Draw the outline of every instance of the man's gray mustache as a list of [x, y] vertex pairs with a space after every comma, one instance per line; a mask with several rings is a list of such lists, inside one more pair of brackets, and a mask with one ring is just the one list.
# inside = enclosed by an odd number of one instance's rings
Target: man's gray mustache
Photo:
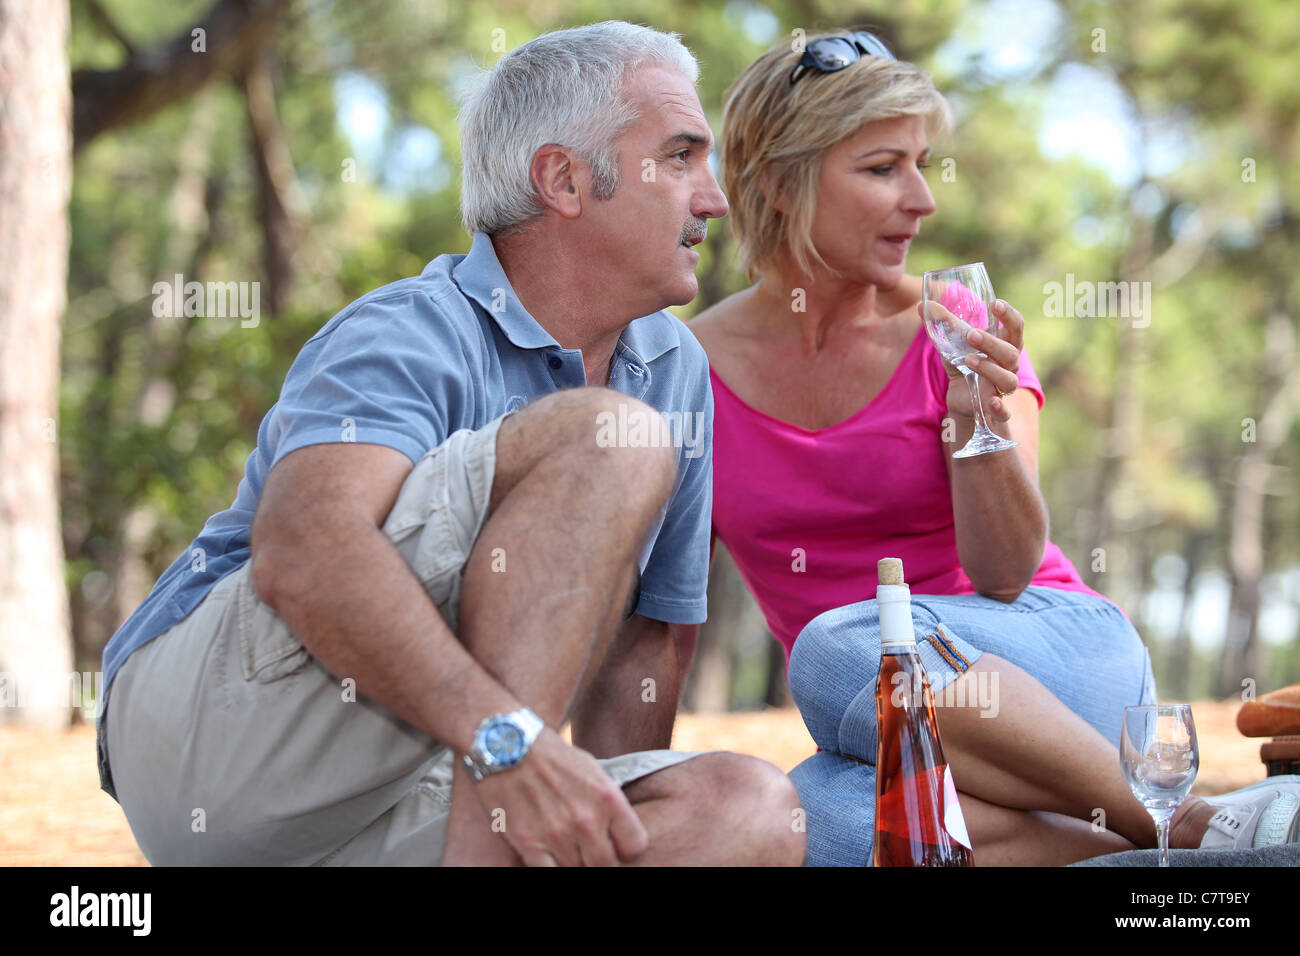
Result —
[[693, 238], [697, 238], [702, 241], [707, 238], [707, 224], [702, 221], [697, 225], [693, 224], [688, 226], [683, 232], [681, 241], [685, 242]]

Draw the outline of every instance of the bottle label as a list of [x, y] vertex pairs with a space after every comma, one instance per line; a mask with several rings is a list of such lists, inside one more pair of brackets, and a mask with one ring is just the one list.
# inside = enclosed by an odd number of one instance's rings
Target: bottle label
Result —
[[973, 850], [961, 810], [953, 777], [950, 766], [945, 765], [944, 770], [944, 827], [955, 840], [968, 849]]

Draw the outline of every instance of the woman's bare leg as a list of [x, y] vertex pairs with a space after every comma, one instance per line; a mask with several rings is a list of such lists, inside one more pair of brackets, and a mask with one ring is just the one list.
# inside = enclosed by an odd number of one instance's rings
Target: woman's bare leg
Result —
[[[996, 716], [984, 716], [978, 707], [936, 707], [936, 711], [945, 753], [960, 791], [972, 798], [967, 816], [975, 840], [972, 816], [987, 824], [986, 842], [991, 842], [995, 859], [1031, 858], [1041, 855], [1080, 858], [1110, 851], [1093, 826], [1094, 821], [1125, 844], [1118, 849], [1156, 846], [1153, 818], [1132, 795], [1122, 775], [1117, 748], [1025, 671], [1005, 659], [986, 653], [957, 680], [969, 682], [969, 694], [954, 693], [954, 699], [978, 700], [974, 687], [980, 672], [997, 672]], [[1171, 846], [1198, 847], [1213, 809], [1196, 798], [1189, 798], [1175, 815]], [[1042, 818], [1055, 814], [1071, 818], [1084, 828]], [[1089, 846], [1101, 847], [1093, 852], [1073, 857], [1074, 853]]]
[[1073, 817], [1042, 811], [1030, 811], [1010, 808], [990, 803], [968, 793], [960, 793], [960, 800], [963, 813], [975, 852], [975, 861], [977, 866], [1060, 866], [1103, 854], [1135, 849], [1134, 844], [1118, 834]]

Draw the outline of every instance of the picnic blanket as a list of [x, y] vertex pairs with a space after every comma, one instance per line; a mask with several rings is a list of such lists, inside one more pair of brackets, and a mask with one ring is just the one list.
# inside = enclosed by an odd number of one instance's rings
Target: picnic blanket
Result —
[[[1211, 867], [1300, 866], [1300, 843], [1291, 843], [1250, 850], [1203, 850], [1175, 849], [1170, 852], [1170, 867]], [[1141, 849], [1099, 856], [1071, 864], [1072, 866], [1109, 867], [1157, 867], [1159, 851], [1155, 849]]]

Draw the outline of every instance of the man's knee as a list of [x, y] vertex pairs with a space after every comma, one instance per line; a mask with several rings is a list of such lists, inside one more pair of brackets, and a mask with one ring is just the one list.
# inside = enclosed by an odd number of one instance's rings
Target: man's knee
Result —
[[806, 848], [804, 812], [797, 792], [790, 778], [774, 765], [755, 757], [729, 752], [703, 754], [678, 766], [686, 773], [677, 776], [672, 784], [678, 795], [692, 804], [692, 812], [714, 816], [713, 832], [719, 837], [720, 847], [741, 848], [754, 865], [802, 865]]
[[497, 445], [497, 468], [505, 476], [527, 472], [551, 456], [601, 483], [616, 484], [627, 493], [642, 491], [667, 499], [677, 475], [677, 456], [672, 431], [663, 416], [651, 406], [628, 395], [603, 387], [566, 389], [543, 398], [505, 419]]

